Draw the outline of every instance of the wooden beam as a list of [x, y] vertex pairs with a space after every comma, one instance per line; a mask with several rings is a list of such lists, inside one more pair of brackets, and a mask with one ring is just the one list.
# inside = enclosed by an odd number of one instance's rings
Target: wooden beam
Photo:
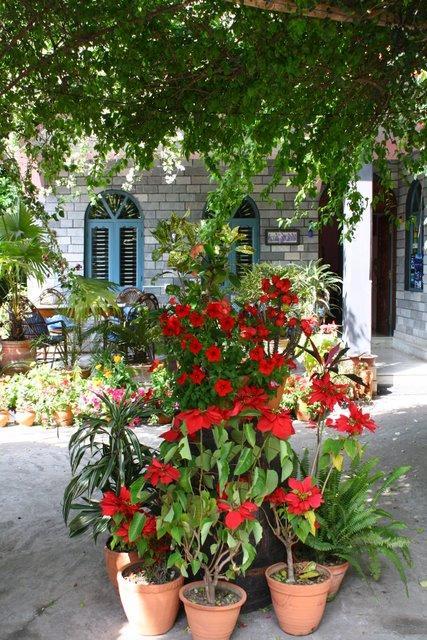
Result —
[[290, 0], [229, 0], [229, 1], [264, 10], [295, 14], [300, 11], [301, 15], [308, 17], [320, 19], [328, 19], [340, 22], [375, 21], [379, 26], [395, 26], [400, 24], [398, 16], [388, 13], [384, 10], [377, 9], [372, 11], [368, 10], [362, 13], [350, 7], [346, 8], [338, 7], [330, 3], [317, 3], [312, 9], [300, 9], [297, 3]]

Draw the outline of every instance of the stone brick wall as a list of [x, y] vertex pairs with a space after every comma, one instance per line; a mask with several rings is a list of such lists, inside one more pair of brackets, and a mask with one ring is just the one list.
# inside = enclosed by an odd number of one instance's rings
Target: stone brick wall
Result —
[[[201, 161], [195, 159], [184, 163], [185, 171], [181, 172], [172, 184], [166, 183], [163, 171], [160, 167], [156, 167], [142, 175], [134, 184], [130, 192], [139, 202], [144, 220], [144, 288], [158, 295], [161, 300], [165, 299], [164, 290], [168, 280], [164, 277], [153, 285], [151, 281], [153, 277], [164, 270], [166, 266], [163, 261], [153, 262], [151, 253], [156, 245], [152, 232], [159, 220], [168, 218], [171, 212], [183, 212], [190, 209], [194, 221], [201, 218], [208, 194], [214, 187]], [[308, 234], [309, 221], [317, 216], [316, 211], [312, 212], [309, 218], [298, 223], [300, 231], [300, 245], [270, 246], [265, 244], [265, 229], [278, 227], [277, 220], [280, 215], [290, 216], [294, 209], [294, 199], [296, 191], [282, 185], [277, 186], [272, 196], [276, 200], [282, 200], [285, 204], [284, 209], [280, 210], [273, 204], [261, 200], [260, 193], [270, 179], [272, 168], [271, 164], [263, 173], [255, 178], [254, 191], [251, 195], [259, 208], [260, 216], [260, 260], [278, 263], [294, 261], [305, 262], [318, 258], [318, 246], [316, 234]], [[78, 187], [81, 194], [65, 205], [65, 217], [58, 222], [51, 223], [56, 233], [61, 251], [72, 267], [84, 264], [85, 213], [89, 203], [89, 199], [84, 178], [78, 178]], [[111, 188], [121, 188], [124, 181], [124, 176], [117, 176], [112, 181]], [[53, 210], [56, 201], [52, 198], [46, 202], [46, 209]], [[37, 298], [38, 292], [33, 286], [30, 293], [33, 299]], [[317, 207], [315, 202], [308, 202], [304, 205], [309, 209]], [[70, 192], [63, 188], [62, 193], [68, 197]], [[49, 282], [43, 287], [54, 286], [55, 282]]]
[[[406, 209], [406, 200], [411, 180], [400, 171], [399, 176], [397, 193], [398, 197], [398, 213], [402, 222], [397, 232], [396, 271], [396, 328], [394, 334], [394, 345], [398, 348], [414, 355], [427, 359], [427, 235], [427, 223], [424, 227], [425, 240], [424, 263], [424, 272], [423, 291], [418, 292], [405, 290], [406, 232], [404, 224]], [[424, 180], [420, 179], [424, 189], [424, 200], [427, 204], [427, 189]]]

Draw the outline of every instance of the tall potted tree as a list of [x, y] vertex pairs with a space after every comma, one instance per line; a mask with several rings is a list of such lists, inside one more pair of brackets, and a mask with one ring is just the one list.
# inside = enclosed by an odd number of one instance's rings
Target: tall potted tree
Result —
[[28, 306], [22, 290], [29, 278], [35, 279], [38, 283], [42, 283], [52, 268], [56, 257], [50, 247], [48, 233], [41, 225], [37, 224], [32, 213], [20, 199], [14, 205], [6, 210], [0, 210], [0, 278], [5, 284], [8, 292], [5, 301], [6, 318], [3, 324], [3, 335], [7, 336], [1, 341], [2, 345], [1, 363], [3, 368], [12, 367], [18, 363], [31, 361], [34, 357], [31, 348], [31, 342], [25, 338], [25, 316], [28, 312]]

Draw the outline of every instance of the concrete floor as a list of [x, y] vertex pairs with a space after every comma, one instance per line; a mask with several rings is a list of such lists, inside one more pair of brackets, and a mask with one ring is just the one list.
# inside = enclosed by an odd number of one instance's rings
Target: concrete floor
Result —
[[[0, 431], [0, 500], [2, 515], [0, 526], [0, 640], [137, 640], [129, 628], [117, 596], [105, 577], [101, 542], [96, 547], [89, 537], [70, 540], [61, 517], [61, 500], [64, 487], [69, 477], [67, 443], [71, 430], [61, 429], [58, 436], [54, 429], [8, 427]], [[376, 434], [367, 436], [371, 443], [370, 454], [380, 456], [386, 468], [405, 463], [412, 464], [412, 472], [388, 498], [390, 509], [409, 524], [413, 541], [414, 566], [409, 573], [409, 600], [393, 568], [386, 567], [381, 580], [370, 589], [353, 574], [348, 576], [337, 599], [328, 605], [321, 627], [311, 637], [315, 640], [396, 640], [404, 638], [419, 640], [427, 638], [427, 591], [419, 582], [427, 579], [426, 509], [425, 488], [427, 484], [426, 446], [427, 422], [427, 393], [421, 396], [393, 394], [376, 399], [373, 409], [380, 427]], [[287, 636], [279, 629], [272, 611], [261, 611], [242, 616], [232, 640], [277, 640]], [[190, 640], [182, 614], [174, 629], [162, 638], [166, 640]], [[301, 445], [313, 436], [301, 425], [293, 443]]]

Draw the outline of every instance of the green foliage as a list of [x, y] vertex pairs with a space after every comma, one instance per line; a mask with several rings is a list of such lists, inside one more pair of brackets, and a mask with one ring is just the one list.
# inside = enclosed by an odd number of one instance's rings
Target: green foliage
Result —
[[[399, 467], [388, 473], [376, 469], [379, 459], [371, 459], [363, 463], [358, 455], [352, 464], [348, 474], [341, 470], [334, 469], [330, 477], [324, 492], [325, 503], [317, 510], [317, 518], [320, 526], [315, 536], [309, 535], [305, 542], [314, 551], [318, 562], [326, 561], [330, 558], [338, 558], [351, 563], [360, 575], [365, 576], [363, 563], [366, 556], [368, 560], [368, 570], [375, 580], [380, 577], [381, 569], [380, 561], [381, 557], [393, 564], [406, 586], [405, 565], [410, 566], [410, 539], [400, 534], [407, 527], [404, 523], [395, 519], [381, 504], [388, 490], [394, 486], [409, 471], [411, 467]], [[324, 471], [323, 478], [327, 475]]]
[[319, 260], [307, 263], [293, 263], [277, 265], [267, 262], [256, 264], [242, 277], [237, 289], [237, 296], [240, 301], [252, 301], [257, 299], [261, 293], [261, 286], [263, 278], [270, 277], [275, 274], [291, 279], [293, 287], [299, 298], [299, 313], [306, 316], [316, 314], [323, 315], [329, 313], [329, 302], [331, 292], [340, 290], [341, 278], [331, 272], [329, 266], [324, 264]]
[[[98, 186], [133, 159], [136, 167], [150, 167], [159, 144], [175, 148], [177, 131], [182, 132], [182, 155], [200, 152], [220, 186], [211, 199], [211, 208], [230, 214], [241, 198], [252, 190], [251, 177], [266, 166], [266, 157], [275, 149], [272, 184], [288, 180], [297, 190], [296, 204], [314, 193], [317, 180], [329, 185], [334, 197], [322, 215], [323, 222], [341, 210], [342, 197], [347, 193], [355, 211], [352, 224], [360, 214], [361, 198], [355, 193], [353, 181], [361, 165], [376, 155], [378, 170], [386, 176], [386, 146], [398, 139], [397, 152], [413, 175], [422, 172], [426, 157], [426, 128], [415, 126], [426, 118], [425, 37], [426, 7], [417, 0], [385, 3], [385, 10], [395, 14], [395, 25], [378, 26], [377, 1], [366, 0], [360, 17], [353, 22], [312, 19], [301, 15], [262, 10], [220, 0], [139, 0], [132, 2], [101, 0], [95, 5], [82, 1], [24, 3], [13, 0], [2, 5], [1, 38], [5, 44], [0, 66], [0, 150], [2, 157], [12, 156], [10, 147], [21, 146], [51, 181], [64, 166], [73, 171], [79, 167], [72, 146], [91, 135], [96, 138], [88, 184]], [[110, 150], [123, 151], [109, 166]]]
[[101, 411], [96, 415], [82, 416], [82, 424], [70, 438], [69, 447], [72, 478], [65, 489], [63, 504], [63, 516], [67, 523], [72, 510], [80, 512], [69, 523], [70, 536], [79, 535], [92, 526], [95, 539], [99, 534], [107, 529], [108, 520], [101, 517], [97, 501], [93, 494], [110, 490], [118, 493], [121, 487], [128, 486], [137, 478], [141, 470], [152, 456], [148, 448], [140, 443], [133, 429], [128, 426], [135, 418], [151, 414], [150, 409], [146, 407], [143, 399], [139, 402], [131, 399], [126, 395], [118, 403], [105, 394], [100, 394]]

